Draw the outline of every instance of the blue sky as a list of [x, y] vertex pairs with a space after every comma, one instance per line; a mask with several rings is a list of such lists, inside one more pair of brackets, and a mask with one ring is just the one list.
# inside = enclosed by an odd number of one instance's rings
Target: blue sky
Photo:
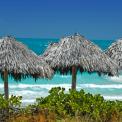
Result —
[[0, 0], [0, 36], [9, 35], [13, 35], [17, 37], [26, 37], [47, 38], [59, 38], [66, 35], [73, 34], [74, 32], [78, 32], [90, 39], [114, 39], [122, 37], [122, 0]]

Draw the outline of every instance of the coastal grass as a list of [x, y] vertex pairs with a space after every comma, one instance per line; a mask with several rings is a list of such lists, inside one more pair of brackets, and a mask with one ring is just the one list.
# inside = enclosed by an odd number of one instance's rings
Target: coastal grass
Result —
[[[101, 121], [103, 120], [99, 121], [96, 121], [88, 116], [81, 116], [83, 117], [78, 116], [74, 117], [70, 117], [59, 119], [57, 119], [55, 115], [55, 118], [53, 114], [55, 113], [53, 113], [51, 114], [46, 118], [45, 115], [41, 114], [38, 114], [34, 116], [26, 116], [22, 115], [18, 117], [14, 118], [12, 118], [8, 121], [11, 122], [104, 122], [106, 121]], [[112, 117], [111, 120], [105, 122], [122, 122], [122, 118], [119, 119]]]

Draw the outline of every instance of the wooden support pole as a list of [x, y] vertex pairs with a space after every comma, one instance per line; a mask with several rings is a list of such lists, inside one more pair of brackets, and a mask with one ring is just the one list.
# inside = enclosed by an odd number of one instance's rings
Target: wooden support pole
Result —
[[4, 90], [5, 98], [8, 99], [9, 97], [8, 82], [8, 72], [5, 68], [4, 75]]
[[77, 70], [75, 66], [73, 66], [72, 69], [72, 90], [76, 90], [76, 75], [77, 71], [75, 70]]

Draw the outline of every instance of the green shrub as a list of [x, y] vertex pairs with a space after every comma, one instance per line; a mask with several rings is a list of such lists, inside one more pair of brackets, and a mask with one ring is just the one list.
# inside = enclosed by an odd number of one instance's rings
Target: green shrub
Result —
[[[0, 112], [4, 110], [9, 108], [9, 113], [11, 116], [16, 114], [16, 113], [20, 115], [21, 116], [32, 116], [32, 117], [41, 113], [47, 118], [52, 113], [56, 115], [57, 120], [65, 120], [73, 118], [77, 120], [78, 118], [78, 120], [82, 118], [89, 118], [90, 122], [120, 122], [122, 119], [122, 101], [112, 101], [104, 100], [104, 99], [101, 95], [97, 94], [98, 95], [93, 95], [89, 93], [85, 93], [84, 90], [76, 91], [72, 90], [68, 90], [70, 91], [66, 93], [64, 88], [56, 87], [58, 88], [53, 88], [49, 91], [49, 95], [47, 97], [43, 98], [44, 97], [38, 98], [36, 99], [36, 103], [32, 105], [29, 105], [24, 108], [21, 108], [21, 103], [22, 97], [13, 96], [13, 94], [7, 101], [4, 97], [4, 95], [0, 94]], [[14, 109], [11, 108], [17, 108], [20, 110], [18, 111], [17, 111]], [[13, 116], [16, 117], [18, 116]]]
[[37, 107], [38, 108], [44, 109], [42, 108], [48, 108], [49, 111], [53, 111], [52, 110], [56, 113], [59, 118], [65, 118], [68, 116], [74, 117], [75, 116], [90, 116], [95, 121], [99, 122], [109, 121], [114, 117], [118, 119], [121, 117], [122, 117], [122, 102], [120, 101], [106, 101], [102, 96], [98, 94], [99, 95], [93, 95], [89, 93], [85, 93], [83, 90], [77, 91], [71, 90], [70, 89], [68, 93], [65, 93], [65, 89], [64, 88], [56, 87], [58, 88], [53, 88], [48, 92], [50, 93], [47, 97], [43, 98], [37, 98], [36, 100], [36, 104], [35, 104]]
[[21, 102], [22, 98], [21, 96], [13, 96], [12, 94], [8, 100], [6, 98], [5, 100], [4, 94], [0, 94], [0, 109], [4, 109], [10, 107], [20, 107], [21, 106]]
[[4, 122], [2, 121], [7, 122], [8, 122], [9, 118], [9, 117], [14, 116], [18, 114], [18, 109], [19, 109], [21, 105], [21, 101], [22, 97], [20, 96], [17, 97], [17, 96], [10, 95], [12, 96], [8, 99], [5, 99], [4, 95], [2, 94], [0, 94], [0, 122]]

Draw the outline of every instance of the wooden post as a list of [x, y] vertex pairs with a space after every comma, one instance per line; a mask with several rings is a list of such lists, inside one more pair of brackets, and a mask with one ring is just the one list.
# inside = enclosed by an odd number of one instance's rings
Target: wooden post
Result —
[[8, 82], [8, 72], [5, 68], [4, 75], [4, 87], [5, 99], [8, 99], [9, 97]]
[[[9, 96], [8, 83], [8, 72], [5, 68], [4, 75], [3, 73], [4, 77], [3, 75], [4, 81], [4, 89], [5, 99], [8, 100]], [[9, 106], [6, 108], [5, 108], [4, 112], [5, 116], [5, 120], [3, 120], [8, 122], [9, 120], [8, 121], [9, 117]]]
[[75, 70], [77, 70], [75, 66], [73, 66], [72, 69], [72, 90], [76, 90], [76, 75], [77, 71]]

